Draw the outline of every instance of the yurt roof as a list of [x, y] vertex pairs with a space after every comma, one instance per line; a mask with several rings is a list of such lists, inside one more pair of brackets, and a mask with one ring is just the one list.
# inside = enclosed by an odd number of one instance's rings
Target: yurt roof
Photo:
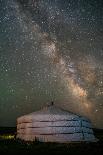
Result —
[[38, 111], [36, 111], [32, 113], [19, 117], [18, 120], [23, 118], [23, 117], [27, 118], [28, 117], [32, 118], [30, 117], [35, 116], [40, 115], [38, 116], [43, 115], [44, 116], [45, 115], [49, 115], [50, 117], [54, 116], [53, 117], [57, 115], [61, 116], [60, 115], [62, 116], [60, 117], [64, 116], [68, 116], [69, 118], [69, 116], [75, 118], [75, 119], [79, 119], [87, 121], [89, 121], [87, 118], [80, 116], [65, 110], [54, 105], [50, 105], [46, 106], [40, 110]]

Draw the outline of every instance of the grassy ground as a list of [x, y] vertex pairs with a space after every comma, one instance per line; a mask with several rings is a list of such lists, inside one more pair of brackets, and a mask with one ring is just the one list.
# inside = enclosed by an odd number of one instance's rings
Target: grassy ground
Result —
[[[0, 154], [4, 154], [2, 153], [9, 154], [17, 154], [19, 153], [32, 155], [30, 154], [58, 154], [79, 155], [102, 155], [103, 153], [103, 132], [102, 130], [100, 131], [95, 131], [95, 135], [99, 140], [98, 142], [94, 143], [70, 143], [66, 144], [52, 143], [42, 143], [38, 142], [28, 143], [22, 142], [24, 141], [16, 140], [15, 138], [11, 139], [5, 139], [1, 138], [0, 141]], [[7, 134], [6, 132], [5, 134]], [[10, 136], [10, 133], [9, 134]]]
[[5, 141], [0, 141], [0, 153], [5, 153], [9, 154], [14, 153], [21, 153], [25, 154], [26, 153], [33, 154], [37, 153], [35, 154], [51, 154], [49, 153], [54, 154], [54, 153], [59, 154], [68, 154], [85, 155], [90, 155], [88, 154], [93, 155], [91, 154], [96, 155], [94, 154], [102, 155], [103, 153], [103, 143], [99, 142], [97, 143], [84, 143], [66, 144], [49, 143], [42, 143], [38, 142], [30, 143], [25, 143], [21, 141], [13, 140], [3, 140]]

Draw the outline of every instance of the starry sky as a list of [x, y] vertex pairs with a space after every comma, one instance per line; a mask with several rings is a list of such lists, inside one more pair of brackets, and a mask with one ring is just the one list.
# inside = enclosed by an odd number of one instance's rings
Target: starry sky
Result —
[[103, 128], [103, 104], [103, 0], [76, 0], [78, 1], [70, 0], [0, 0], [0, 126], [16, 126], [16, 118], [20, 116], [37, 110], [45, 106], [49, 102], [53, 100], [57, 106], [59, 106], [67, 110], [83, 116], [87, 117], [92, 121], [93, 127], [99, 128]]

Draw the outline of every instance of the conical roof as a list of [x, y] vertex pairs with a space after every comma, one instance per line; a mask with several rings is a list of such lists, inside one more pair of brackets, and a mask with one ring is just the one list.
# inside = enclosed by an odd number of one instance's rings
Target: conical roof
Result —
[[48, 106], [47, 106], [40, 110], [36, 112], [30, 113], [33, 114], [47, 114], [56, 115], [54, 114], [63, 115], [68, 115], [69, 114], [68, 111], [66, 111], [54, 105], [50, 105]]
[[51, 120], [49, 121], [64, 120], [82, 120], [89, 121], [87, 118], [83, 117], [80, 116], [73, 113], [67, 111], [61, 108], [54, 105], [48, 105], [46, 106], [40, 110], [29, 114], [23, 116], [18, 118], [17, 121], [22, 121], [22, 119], [26, 119], [24, 121], [27, 120], [27, 119], [33, 121], [31, 120], [36, 121], [43, 121], [43, 120], [47, 121]]

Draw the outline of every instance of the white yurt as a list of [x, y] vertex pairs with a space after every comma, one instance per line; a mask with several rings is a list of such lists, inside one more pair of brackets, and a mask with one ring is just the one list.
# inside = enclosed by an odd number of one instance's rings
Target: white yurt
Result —
[[75, 114], [69, 112], [57, 107], [52, 103], [52, 104], [45, 107], [39, 111], [31, 113], [27, 115], [22, 116], [17, 119], [17, 138], [27, 141], [33, 141], [37, 140], [41, 142], [59, 142], [63, 143], [68, 142], [90, 141], [95, 141], [96, 139], [93, 133], [92, 127], [90, 122], [87, 118], [79, 116]]

